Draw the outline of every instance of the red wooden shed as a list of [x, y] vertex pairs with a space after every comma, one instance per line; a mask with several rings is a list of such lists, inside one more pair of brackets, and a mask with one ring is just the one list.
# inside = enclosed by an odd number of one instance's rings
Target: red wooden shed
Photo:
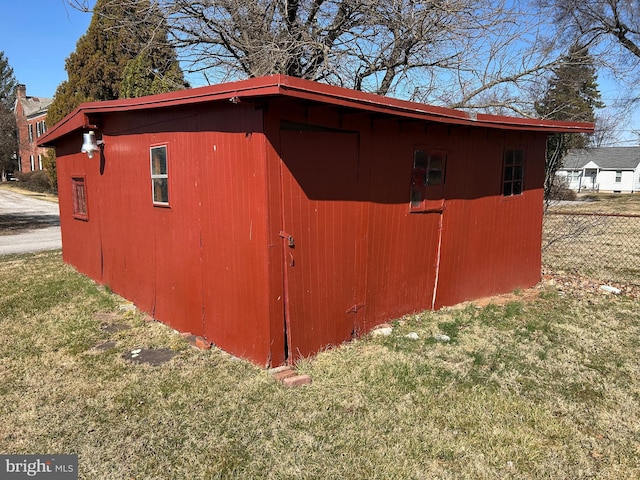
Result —
[[[56, 147], [64, 261], [138, 305], [141, 310], [178, 330], [200, 335], [227, 351], [262, 365], [276, 366], [344, 342], [385, 321], [410, 313], [534, 285], [540, 279], [544, 161], [547, 134], [555, 132], [591, 132], [593, 125], [482, 115], [387, 98], [284, 76], [273, 76], [134, 99], [83, 104], [42, 137], [41, 145]], [[93, 159], [80, 152], [83, 134], [94, 131], [99, 145]]]

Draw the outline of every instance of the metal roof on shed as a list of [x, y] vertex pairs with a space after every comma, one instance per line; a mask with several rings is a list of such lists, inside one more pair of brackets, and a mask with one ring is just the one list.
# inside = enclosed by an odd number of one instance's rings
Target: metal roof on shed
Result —
[[594, 127], [592, 123], [570, 122], [501, 116], [486, 114], [473, 115], [459, 110], [407, 101], [348, 89], [282, 75], [276, 75], [184, 90], [162, 94], [129, 99], [84, 103], [48, 131], [40, 140], [40, 146], [54, 146], [57, 139], [72, 132], [86, 127], [91, 116], [126, 111], [155, 109], [209, 102], [229, 100], [247, 100], [278, 96], [295, 98], [367, 112], [451, 125], [463, 125], [498, 129], [536, 131], [551, 133], [562, 132], [592, 132]]

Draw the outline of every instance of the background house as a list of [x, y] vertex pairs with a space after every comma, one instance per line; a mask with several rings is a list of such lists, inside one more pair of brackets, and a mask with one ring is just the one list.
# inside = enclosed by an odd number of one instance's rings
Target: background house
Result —
[[569, 151], [563, 161], [563, 166], [557, 171], [557, 175], [563, 179], [571, 189], [578, 191], [591, 190], [620, 193], [631, 193], [640, 191], [640, 147], [602, 147]]
[[[546, 140], [548, 132], [591, 132], [590, 124], [512, 118], [463, 112], [387, 98], [279, 75], [140, 98], [83, 104], [40, 139], [43, 145], [56, 147], [64, 260], [133, 302], [142, 310], [177, 329], [201, 335], [229, 352], [263, 365], [279, 365], [344, 342], [385, 321], [410, 313], [534, 285], [540, 280], [543, 189]], [[83, 135], [92, 130], [100, 143], [92, 159], [80, 152]]]
[[18, 171], [25, 173], [28, 172], [43, 169], [43, 157], [46, 153], [46, 149], [39, 147], [37, 143], [40, 136], [44, 135], [46, 131], [46, 113], [53, 99], [31, 96], [27, 96], [25, 85], [21, 84], [17, 86], [16, 102], [14, 109], [18, 131]]

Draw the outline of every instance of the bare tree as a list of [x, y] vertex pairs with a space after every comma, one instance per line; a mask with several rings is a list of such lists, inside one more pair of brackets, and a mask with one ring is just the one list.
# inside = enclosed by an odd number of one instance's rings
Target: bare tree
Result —
[[476, 38], [499, 22], [502, 6], [493, 4], [465, 0], [224, 0], [193, 2], [189, 0], [164, 0], [162, 7], [169, 20], [176, 45], [194, 69], [213, 69], [234, 76], [253, 77], [278, 73], [335, 84], [385, 95], [402, 88], [402, 81], [417, 71], [454, 68], [468, 55], [470, 39]]
[[[553, 24], [534, 7], [540, 0], [179, 0], [151, 0], [152, 7], [163, 12], [173, 45], [177, 50], [181, 64], [188, 74], [202, 74], [209, 83], [279, 73], [381, 94], [456, 107], [501, 113], [506, 112], [529, 116], [537, 115], [532, 104], [551, 69], [559, 63], [566, 48]], [[141, 0], [104, 0], [122, 8], [138, 5]], [[90, 11], [90, 0], [66, 0], [75, 8]], [[119, 28], [136, 28], [133, 23]]]
[[575, 39], [587, 47], [593, 53], [600, 71], [607, 71], [617, 84], [616, 100], [608, 101], [610, 107], [604, 116], [597, 118], [597, 128], [594, 142], [600, 145], [610, 143], [616, 138], [615, 130], [619, 130], [629, 116], [632, 109], [636, 109], [640, 96], [640, 30], [640, 9], [637, 2], [630, 0], [538, 0], [538, 4], [557, 25], [565, 38]]
[[591, 139], [593, 147], [602, 147], [613, 144], [617, 141], [617, 132], [626, 124], [625, 119], [629, 114], [628, 108], [620, 107], [614, 107], [612, 108], [605, 108], [596, 114], [595, 130], [593, 135], [591, 135]]
[[607, 68], [615, 78], [626, 84], [629, 89], [628, 102], [637, 101], [638, 81], [640, 74], [640, 9], [634, 0], [539, 0], [540, 5], [558, 25], [565, 36], [577, 40], [590, 49], [597, 57], [602, 68]]
[[556, 21], [560, 23], [565, 32], [575, 38], [580, 38], [583, 44], [591, 46], [605, 42], [612, 42], [620, 46], [636, 57], [640, 59], [640, 11], [636, 2], [629, 0], [541, 0], [541, 5], [545, 8], [554, 12]]

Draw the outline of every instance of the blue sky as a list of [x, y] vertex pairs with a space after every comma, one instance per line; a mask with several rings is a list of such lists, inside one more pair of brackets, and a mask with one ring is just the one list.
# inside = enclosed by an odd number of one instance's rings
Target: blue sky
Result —
[[86, 32], [92, 16], [73, 9], [63, 0], [0, 0], [2, 12], [0, 19], [0, 48], [4, 53], [14, 71], [16, 79], [27, 86], [27, 95], [52, 98], [58, 85], [68, 78], [64, 66], [65, 60], [75, 49], [77, 40]]
[[[28, 95], [52, 98], [59, 84], [68, 78], [64, 68], [65, 60], [75, 49], [77, 40], [87, 31], [92, 14], [79, 12], [68, 5], [67, 0], [0, 0], [2, 15], [0, 19], [0, 49], [8, 60], [18, 81], [26, 85]], [[629, 124], [620, 126], [618, 133], [621, 145], [637, 144], [638, 136], [632, 131], [640, 128], [640, 113], [637, 113]], [[617, 96], [617, 84], [600, 75], [599, 82], [604, 101], [610, 105]], [[189, 78], [193, 86], [204, 84], [200, 79]]]

